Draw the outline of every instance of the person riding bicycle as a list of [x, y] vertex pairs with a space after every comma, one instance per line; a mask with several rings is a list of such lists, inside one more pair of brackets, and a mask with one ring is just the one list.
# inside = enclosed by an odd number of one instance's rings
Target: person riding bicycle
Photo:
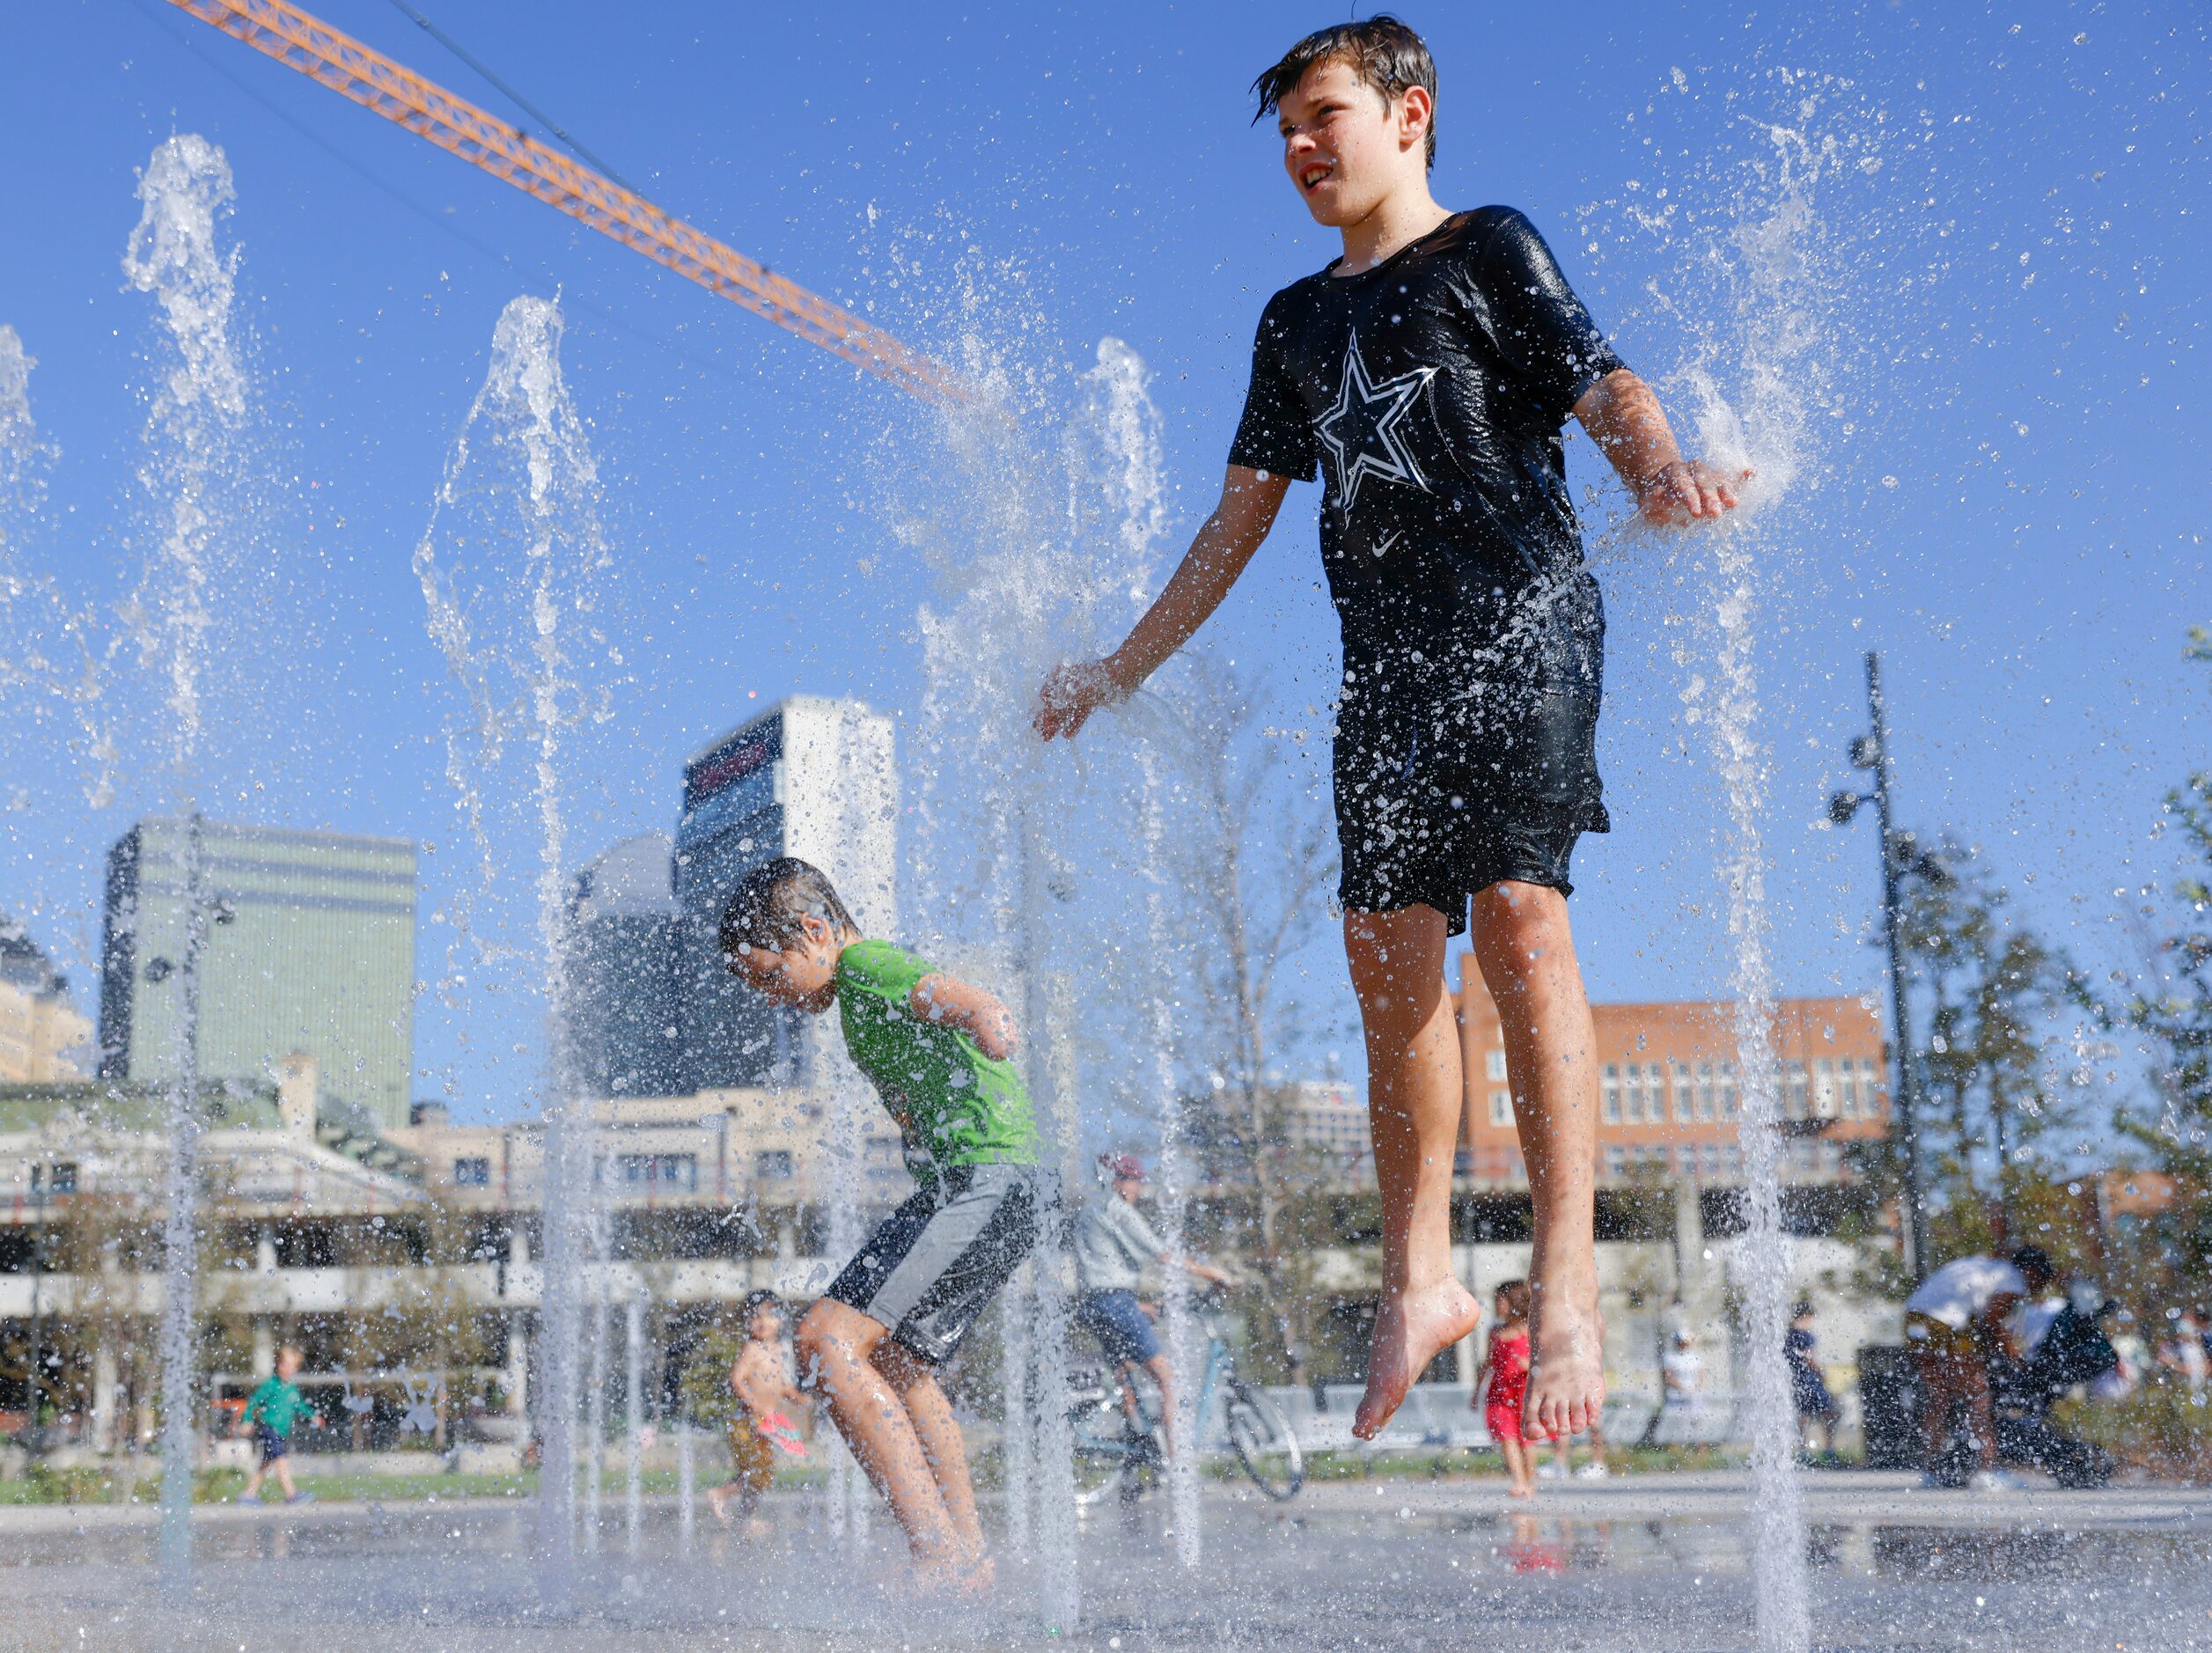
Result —
[[1105, 1191], [1086, 1202], [1076, 1225], [1074, 1247], [1079, 1301], [1075, 1324], [1093, 1334], [1106, 1356], [1125, 1377], [1129, 1366], [1142, 1366], [1155, 1380], [1161, 1394], [1163, 1448], [1173, 1453], [1174, 1385], [1170, 1365], [1153, 1327], [1156, 1311], [1137, 1296], [1148, 1266], [1178, 1267], [1199, 1281], [1223, 1287], [1231, 1282], [1228, 1273], [1196, 1260], [1173, 1255], [1135, 1206], [1147, 1179], [1141, 1161], [1128, 1153], [1100, 1154], [1097, 1164]]

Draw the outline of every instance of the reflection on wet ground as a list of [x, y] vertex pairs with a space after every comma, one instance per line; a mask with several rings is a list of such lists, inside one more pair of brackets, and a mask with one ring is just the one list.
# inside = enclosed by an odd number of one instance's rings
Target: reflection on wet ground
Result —
[[[1184, 1573], [1157, 1506], [1096, 1520], [1084, 1537], [1084, 1624], [1054, 1635], [1037, 1622], [1031, 1566], [1009, 1555], [993, 1602], [917, 1600], [882, 1523], [856, 1552], [823, 1530], [819, 1507], [799, 1497], [771, 1501], [772, 1536], [748, 1545], [720, 1532], [704, 1515], [687, 1554], [669, 1502], [650, 1507], [634, 1558], [614, 1510], [599, 1554], [582, 1558], [571, 1611], [545, 1617], [535, 1607], [529, 1506], [494, 1502], [211, 1512], [197, 1531], [198, 1592], [193, 1613], [173, 1619], [151, 1601], [151, 1526], [111, 1510], [0, 1511], [0, 1641], [9, 1647], [224, 1649], [325, 1642], [348, 1649], [590, 1649], [744, 1648], [784, 1649], [1028, 1648], [1339, 1649], [1738, 1649], [1752, 1647], [1741, 1488], [1726, 1477], [1635, 1476], [1512, 1506], [1491, 1482], [1350, 1482], [1315, 1487], [1288, 1508], [1222, 1494], [1209, 1499], [1204, 1567]], [[1829, 1475], [1808, 1481], [1815, 1620], [1823, 1649], [2212, 1649], [2212, 1501], [2186, 1489], [1973, 1496], [1922, 1494], [1893, 1478]]]

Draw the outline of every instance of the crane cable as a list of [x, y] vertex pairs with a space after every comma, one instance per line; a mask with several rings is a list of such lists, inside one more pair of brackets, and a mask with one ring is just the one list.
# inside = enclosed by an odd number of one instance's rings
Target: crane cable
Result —
[[481, 77], [540, 124], [578, 158], [612, 180], [643, 198], [644, 194], [558, 123], [537, 107], [481, 60], [441, 29], [435, 22], [405, 0], [390, 0], [391, 4]]

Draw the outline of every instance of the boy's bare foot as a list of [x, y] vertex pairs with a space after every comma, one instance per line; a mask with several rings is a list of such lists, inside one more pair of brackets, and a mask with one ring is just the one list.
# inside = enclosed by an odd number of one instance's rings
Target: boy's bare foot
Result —
[[979, 1598], [989, 1593], [995, 1580], [995, 1564], [988, 1555], [954, 1554], [915, 1562], [912, 1576], [915, 1585], [925, 1596]]
[[1371, 1341], [1365, 1392], [1356, 1412], [1352, 1433], [1360, 1439], [1373, 1439], [1398, 1410], [1413, 1382], [1440, 1352], [1473, 1333], [1480, 1319], [1480, 1306], [1456, 1278], [1448, 1275], [1414, 1293], [1385, 1293], [1379, 1304]]
[[708, 1500], [711, 1511], [721, 1524], [727, 1528], [734, 1525], [729, 1509], [731, 1495], [723, 1486], [709, 1488]]
[[1532, 1365], [1525, 1404], [1526, 1415], [1536, 1429], [1562, 1437], [1581, 1432], [1600, 1421], [1605, 1391], [1602, 1362], [1604, 1323], [1597, 1305], [1595, 1275], [1586, 1280], [1535, 1282], [1531, 1332]]
[[1523, 1486], [1518, 1485], [1510, 1487], [1508, 1490], [1509, 1496], [1518, 1498], [1528, 1498], [1533, 1496], [1535, 1489], [1532, 1486]]

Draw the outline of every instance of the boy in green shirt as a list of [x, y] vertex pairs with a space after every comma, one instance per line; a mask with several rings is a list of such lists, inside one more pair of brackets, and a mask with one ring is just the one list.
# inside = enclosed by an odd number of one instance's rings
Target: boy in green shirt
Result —
[[893, 943], [864, 938], [824, 873], [806, 862], [783, 856], [753, 871], [732, 894], [721, 917], [720, 944], [729, 969], [775, 1003], [819, 1015], [836, 1008], [849, 1054], [900, 1127], [920, 1188], [883, 1223], [797, 1327], [803, 1380], [827, 1396], [832, 1420], [892, 1509], [925, 1573], [975, 1586], [988, 1582], [989, 1569], [959, 1429], [935, 1373], [1033, 1247], [1054, 1188], [1040, 1165], [1031, 1100], [1013, 1065], [1017, 1037], [1008, 1009], [989, 992], [954, 979]]
[[238, 1502], [247, 1506], [261, 1503], [259, 1491], [263, 1480], [272, 1470], [283, 1488], [287, 1504], [309, 1502], [312, 1495], [300, 1492], [295, 1486], [287, 1460], [290, 1434], [301, 1417], [318, 1421], [293, 1380], [302, 1367], [303, 1356], [300, 1348], [287, 1344], [277, 1351], [275, 1371], [252, 1392], [243, 1416], [252, 1429], [261, 1455]]

